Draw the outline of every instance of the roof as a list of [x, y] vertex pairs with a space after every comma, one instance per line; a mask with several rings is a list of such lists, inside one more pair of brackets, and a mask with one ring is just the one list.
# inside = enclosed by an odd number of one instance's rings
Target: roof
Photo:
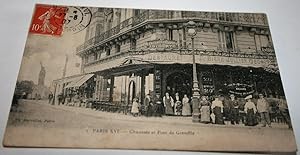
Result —
[[65, 88], [80, 87], [81, 86], [92, 77], [95, 75], [93, 74], [85, 74], [87, 75], [83, 75], [81, 76], [77, 79], [68, 84]]

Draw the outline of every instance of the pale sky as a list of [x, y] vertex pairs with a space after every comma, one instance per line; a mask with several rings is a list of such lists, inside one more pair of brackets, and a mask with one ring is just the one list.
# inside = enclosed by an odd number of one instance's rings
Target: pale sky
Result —
[[73, 32], [65, 32], [59, 37], [55, 36], [29, 33], [25, 47], [24, 53], [19, 74], [18, 80], [32, 80], [36, 85], [38, 82], [38, 76], [40, 69], [40, 62], [42, 62], [44, 67], [46, 71], [45, 84], [46, 86], [50, 86], [51, 82], [56, 79], [62, 78], [62, 75], [66, 57], [66, 53], [68, 56], [69, 60], [68, 60], [66, 76], [68, 76], [80, 73], [80, 67], [75, 66], [76, 63], [81, 63], [80, 57], [75, 55], [76, 49], [79, 45], [81, 45], [84, 41], [85, 30], [84, 30], [76, 34], [71, 33]]

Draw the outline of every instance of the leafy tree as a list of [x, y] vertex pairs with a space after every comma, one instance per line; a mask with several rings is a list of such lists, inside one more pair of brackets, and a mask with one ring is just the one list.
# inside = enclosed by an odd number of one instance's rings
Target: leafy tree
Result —
[[32, 81], [24, 80], [22, 81], [17, 81], [15, 90], [15, 94], [20, 95], [24, 94], [25, 93], [27, 94], [25, 95], [32, 93], [34, 85], [34, 82]]

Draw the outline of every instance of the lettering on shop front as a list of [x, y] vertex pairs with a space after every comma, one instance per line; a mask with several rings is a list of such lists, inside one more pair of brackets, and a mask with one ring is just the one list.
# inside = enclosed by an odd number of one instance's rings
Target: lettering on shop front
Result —
[[147, 60], [152, 61], [179, 61], [180, 59], [180, 55], [164, 54], [165, 55], [159, 54], [152, 54], [154, 55], [150, 55], [146, 57]]
[[212, 63], [229, 64], [237, 64], [242, 65], [240, 64], [253, 65], [264, 65], [269, 64], [270, 61], [269, 61], [265, 59], [255, 59], [245, 58], [227, 57], [209, 56], [201, 56], [199, 57], [198, 58], [198, 62], [202, 63], [203, 64], [208, 63]]

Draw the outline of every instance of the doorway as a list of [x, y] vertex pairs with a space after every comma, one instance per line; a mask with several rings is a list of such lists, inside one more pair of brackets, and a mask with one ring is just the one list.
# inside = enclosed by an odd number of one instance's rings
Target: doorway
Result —
[[192, 95], [192, 76], [187, 73], [186, 73], [182, 71], [176, 71], [178, 72], [171, 73], [171, 74], [167, 76], [166, 81], [166, 92], [168, 92], [173, 98], [175, 95], [175, 93], [179, 93], [179, 97], [182, 98], [183, 98], [184, 94], [187, 94], [188, 97], [191, 97]]

